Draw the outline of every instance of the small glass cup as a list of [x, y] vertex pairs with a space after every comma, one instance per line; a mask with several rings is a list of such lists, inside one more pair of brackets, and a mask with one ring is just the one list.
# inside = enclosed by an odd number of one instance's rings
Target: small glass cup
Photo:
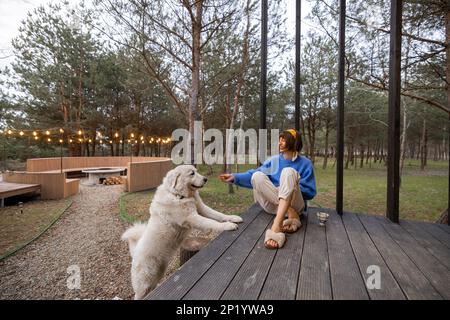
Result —
[[317, 214], [317, 218], [318, 216], [320, 226], [325, 226], [325, 224], [327, 221], [329, 217], [329, 214], [325, 212], [318, 212]]

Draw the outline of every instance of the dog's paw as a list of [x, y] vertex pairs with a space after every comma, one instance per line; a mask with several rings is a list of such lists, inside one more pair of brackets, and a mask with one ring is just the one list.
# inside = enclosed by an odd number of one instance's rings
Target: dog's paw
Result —
[[238, 226], [236, 223], [230, 222], [224, 222], [223, 224], [224, 230], [230, 231], [235, 230], [239, 227]]
[[228, 221], [231, 222], [235, 223], [239, 223], [243, 222], [243, 219], [239, 216], [235, 215], [232, 215], [228, 216]]

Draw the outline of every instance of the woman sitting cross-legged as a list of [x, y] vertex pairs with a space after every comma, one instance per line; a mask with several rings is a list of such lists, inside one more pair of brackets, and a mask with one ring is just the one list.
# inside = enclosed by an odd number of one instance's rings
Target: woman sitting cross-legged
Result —
[[316, 185], [313, 166], [310, 160], [300, 154], [302, 147], [302, 141], [300, 133], [292, 128], [281, 133], [279, 137], [279, 148], [280, 154], [270, 158], [259, 168], [250, 170], [244, 173], [226, 174], [219, 175], [221, 181], [229, 183], [233, 183], [239, 186], [253, 189], [254, 198], [266, 212], [276, 215], [271, 229], [267, 230], [265, 236], [265, 247], [271, 249], [281, 248], [284, 244], [285, 240], [285, 233], [291, 233], [297, 231], [301, 226], [300, 215], [305, 208], [305, 200], [311, 200], [316, 194]]

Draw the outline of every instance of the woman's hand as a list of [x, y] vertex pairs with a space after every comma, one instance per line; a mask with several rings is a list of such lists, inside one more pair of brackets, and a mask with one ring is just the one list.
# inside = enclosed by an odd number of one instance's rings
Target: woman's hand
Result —
[[234, 181], [234, 176], [231, 174], [221, 174], [220, 176], [219, 174], [219, 179], [223, 182], [229, 183], [233, 183]]

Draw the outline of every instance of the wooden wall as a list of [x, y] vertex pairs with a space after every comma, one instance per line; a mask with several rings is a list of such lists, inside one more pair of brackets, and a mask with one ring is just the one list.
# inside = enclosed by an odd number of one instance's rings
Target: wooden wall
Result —
[[172, 169], [173, 165], [171, 159], [162, 160], [149, 162], [137, 162], [129, 163], [128, 167], [127, 186], [127, 192], [133, 192], [145, 190], [156, 187], [160, 185], [167, 172]]
[[[130, 161], [135, 162], [157, 161], [164, 160], [169, 160], [169, 158], [161, 157], [132, 157], [126, 156], [128, 157], [62, 157], [62, 163], [63, 171], [70, 169], [98, 168], [101, 167], [127, 167]], [[58, 158], [36, 158], [27, 160], [27, 172], [36, 172], [60, 170], [61, 168], [61, 158], [57, 157]]]

